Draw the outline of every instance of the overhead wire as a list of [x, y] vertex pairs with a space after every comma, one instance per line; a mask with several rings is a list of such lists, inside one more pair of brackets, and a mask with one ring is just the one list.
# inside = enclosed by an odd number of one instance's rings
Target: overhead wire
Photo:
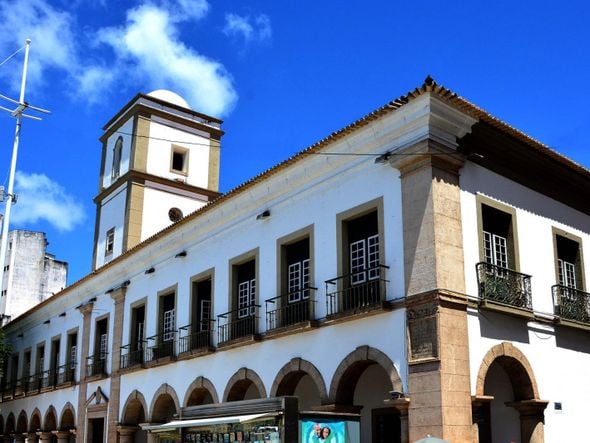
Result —
[[17, 54], [25, 48], [25, 45], [17, 50], [16, 51], [1, 62], [0, 63], [0, 67], [2, 66]]

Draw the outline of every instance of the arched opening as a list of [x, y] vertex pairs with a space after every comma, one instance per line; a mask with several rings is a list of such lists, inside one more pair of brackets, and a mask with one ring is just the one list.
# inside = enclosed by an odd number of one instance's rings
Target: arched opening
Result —
[[179, 413], [180, 405], [176, 393], [172, 387], [167, 384], [163, 384], [156, 392], [152, 401], [151, 410], [151, 423], [166, 423], [170, 421]]
[[194, 380], [188, 388], [185, 395], [184, 406], [196, 406], [208, 404], [218, 403], [219, 401], [215, 388], [211, 381], [203, 377], [199, 377]]
[[330, 393], [330, 398], [337, 408], [344, 410], [355, 410], [360, 412], [360, 440], [370, 442], [386, 441], [392, 443], [400, 442], [407, 439], [407, 409], [389, 406], [384, 402], [390, 398], [390, 391], [402, 391], [401, 380], [398, 373], [390, 359], [380, 351], [365, 346], [359, 348], [345, 358], [338, 368], [333, 378]]
[[322, 404], [327, 396], [325, 384], [321, 375], [315, 366], [309, 362], [298, 358], [293, 359], [280, 370], [271, 389], [271, 397], [278, 396], [296, 396], [299, 400], [299, 410], [306, 411], [312, 410]]
[[20, 412], [17, 422], [16, 429], [16, 433], [20, 435], [27, 432], [28, 426], [28, 422], [26, 413], [24, 410]]
[[55, 410], [52, 405], [48, 410], [45, 416], [43, 428], [44, 431], [48, 431], [49, 432], [55, 430], [57, 430], [57, 422]]
[[61, 417], [59, 429], [64, 431], [68, 431], [75, 428], [75, 411], [73, 407], [70, 403], [67, 403], [64, 408], [62, 412]]
[[240, 368], [230, 379], [228, 383], [224, 395], [225, 402], [265, 398], [266, 397], [266, 393], [263, 382], [258, 375], [254, 371], [244, 368]]
[[122, 413], [121, 423], [126, 429], [127, 435], [131, 435], [134, 443], [143, 443], [147, 442], [147, 431], [142, 430], [139, 426], [140, 423], [144, 423], [147, 421], [146, 416], [147, 418], [146, 410], [147, 408], [145, 400], [142, 394], [135, 389], [128, 398], [123, 408]]
[[478, 426], [479, 443], [498, 443], [508, 441], [527, 443], [543, 442], [543, 434], [544, 412], [547, 402], [539, 400], [536, 382], [531, 366], [525, 356], [509, 342], [493, 347], [485, 356], [478, 375], [477, 394], [473, 406], [473, 422]]
[[15, 434], [15, 418], [13, 413], [10, 413], [7, 418], [5, 426], [5, 435]]
[[40, 431], [41, 431], [41, 415], [39, 410], [35, 409], [32, 414], [31, 417], [29, 427], [29, 432], [34, 433]]

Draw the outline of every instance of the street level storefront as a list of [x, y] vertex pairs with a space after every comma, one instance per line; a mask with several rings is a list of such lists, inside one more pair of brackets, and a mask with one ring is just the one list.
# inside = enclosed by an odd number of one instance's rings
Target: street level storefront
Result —
[[222, 404], [188, 407], [182, 409], [181, 419], [158, 425], [153, 424], [141, 425], [143, 429], [154, 435], [159, 443], [182, 443], [186, 442], [197, 443], [215, 442], [258, 443], [360, 443], [360, 416], [356, 414], [347, 414], [343, 416], [321, 412], [299, 412], [297, 397], [278, 397], [268, 399], [239, 401]]

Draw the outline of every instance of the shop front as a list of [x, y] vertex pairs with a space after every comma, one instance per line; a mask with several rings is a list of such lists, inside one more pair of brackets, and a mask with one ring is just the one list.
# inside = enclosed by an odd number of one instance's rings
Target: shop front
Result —
[[298, 399], [294, 397], [278, 397], [269, 399], [239, 401], [220, 404], [198, 406], [183, 408], [179, 419], [163, 424], [142, 425], [142, 427], [154, 436], [153, 440], [162, 443], [208, 443], [212, 442], [227, 443], [360, 443], [359, 415], [339, 416], [321, 412], [300, 413], [298, 409]]

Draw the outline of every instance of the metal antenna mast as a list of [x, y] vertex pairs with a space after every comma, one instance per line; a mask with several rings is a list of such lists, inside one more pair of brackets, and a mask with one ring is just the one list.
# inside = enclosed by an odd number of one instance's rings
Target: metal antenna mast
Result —
[[[3, 284], [4, 276], [5, 259], [7, 248], [9, 229], [9, 222], [12, 203], [16, 203], [16, 196], [13, 191], [20, 134], [23, 117], [30, 118], [36, 120], [41, 120], [41, 118], [23, 113], [28, 109], [43, 113], [49, 113], [49, 111], [29, 105], [24, 99], [28, 64], [29, 51], [31, 40], [27, 39], [25, 42], [25, 53], [19, 101], [17, 101], [0, 94], [0, 98], [16, 106], [14, 110], [0, 105], [0, 109], [8, 112], [12, 116], [16, 118], [16, 125], [8, 187], [6, 194], [2, 189], [1, 201], [5, 201], [5, 211], [3, 221], [1, 242], [0, 249], [0, 284]], [[6, 297], [3, 297], [0, 302], [0, 324], [4, 323], [6, 304]]]

